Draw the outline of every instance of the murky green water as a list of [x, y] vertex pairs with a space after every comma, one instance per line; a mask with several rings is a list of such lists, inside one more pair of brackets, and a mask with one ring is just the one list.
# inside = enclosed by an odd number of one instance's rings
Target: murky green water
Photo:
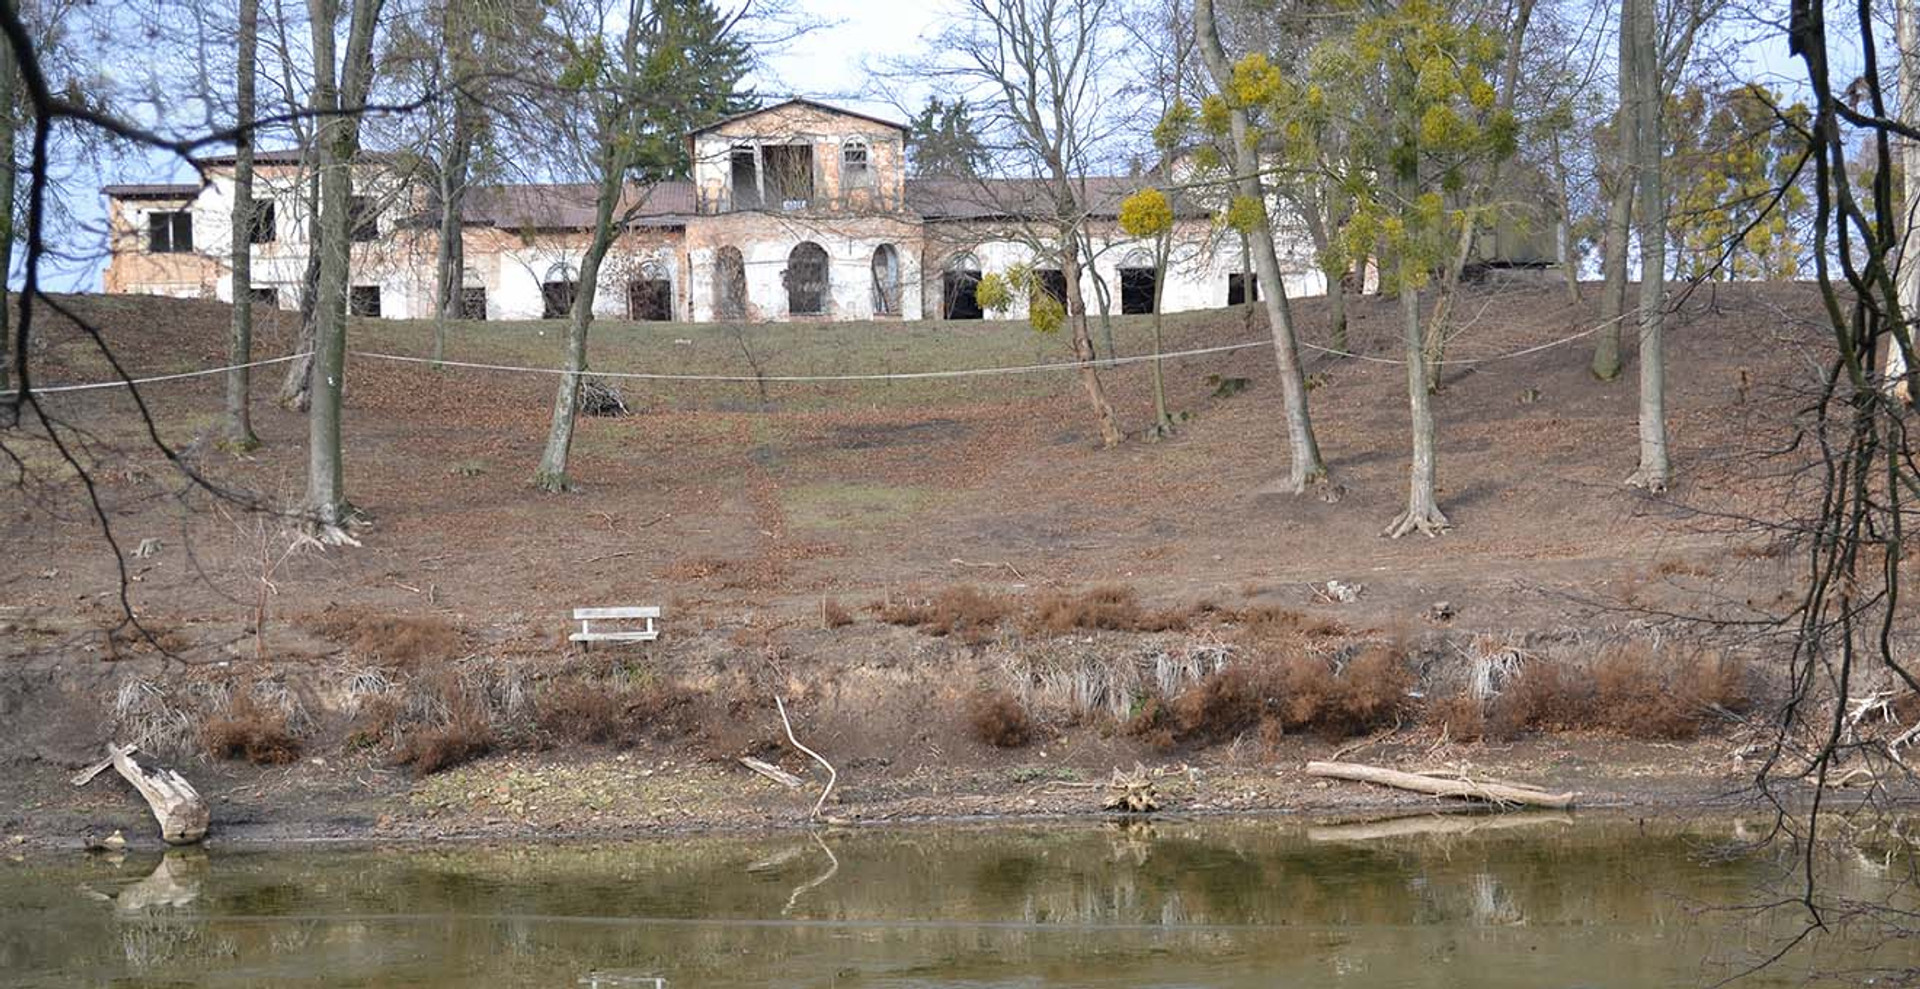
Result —
[[[654, 986], [761, 986], [1014, 987], [1069, 986], [1640, 987], [1708, 984], [1771, 951], [1798, 919], [1710, 909], [1760, 899], [1792, 863], [1777, 854], [1720, 855], [1735, 822], [1653, 825], [1559, 817], [1457, 821], [1321, 828], [1274, 821], [895, 830], [585, 845], [195, 851], [103, 857], [42, 852], [0, 869], [0, 984], [23, 986]], [[1748, 985], [1798, 984], [1811, 969], [1860, 971], [1875, 965], [1920, 964], [1920, 944], [1880, 940], [1874, 949], [1843, 933], [1826, 936]], [[1885, 858], [1837, 856], [1829, 887], [1854, 897], [1916, 906], [1903, 865]]]

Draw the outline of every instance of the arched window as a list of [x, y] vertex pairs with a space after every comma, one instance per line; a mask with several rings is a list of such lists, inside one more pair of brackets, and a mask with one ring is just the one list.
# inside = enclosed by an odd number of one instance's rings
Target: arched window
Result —
[[842, 147], [842, 165], [843, 185], [847, 188], [858, 188], [871, 186], [873, 179], [869, 146], [864, 139], [858, 137], [847, 140]]
[[563, 318], [570, 314], [578, 288], [578, 272], [569, 264], [563, 261], [551, 265], [542, 281], [543, 319]]
[[739, 320], [745, 318], [747, 303], [746, 275], [743, 255], [737, 247], [729, 245], [720, 248], [716, 253], [714, 276], [714, 306], [716, 318], [724, 320]]
[[828, 256], [821, 246], [812, 242], [801, 242], [790, 253], [785, 279], [788, 296], [788, 310], [790, 314], [802, 315], [821, 314], [825, 312], [830, 289]]
[[890, 244], [884, 244], [876, 248], [871, 262], [872, 274], [872, 308], [875, 315], [899, 315], [901, 311], [899, 258], [897, 250]]

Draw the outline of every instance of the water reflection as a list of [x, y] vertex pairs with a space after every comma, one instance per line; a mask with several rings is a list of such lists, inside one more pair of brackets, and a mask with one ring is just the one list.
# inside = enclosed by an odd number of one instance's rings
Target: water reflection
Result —
[[[587, 845], [425, 846], [355, 850], [172, 852], [142, 870], [81, 857], [9, 871], [0, 890], [0, 984], [29, 986], [185, 983], [261, 986], [995, 986], [1547, 986], [1594, 982], [1623, 987], [1708, 983], [1771, 949], [1790, 929], [1777, 917], [1699, 909], [1748, 901], [1793, 864], [1772, 854], [1702, 854], [1737, 837], [1734, 823], [1655, 827], [1550, 814], [1485, 817], [1436, 816], [1310, 827], [1263, 822], [841, 832]], [[1830, 880], [1852, 897], [1911, 903], [1911, 887], [1889, 877], [1879, 852], [1867, 859], [1836, 855]], [[1877, 956], [1829, 935], [1807, 956], [1754, 984], [1796, 982], [1827, 958], [1859, 965]]]

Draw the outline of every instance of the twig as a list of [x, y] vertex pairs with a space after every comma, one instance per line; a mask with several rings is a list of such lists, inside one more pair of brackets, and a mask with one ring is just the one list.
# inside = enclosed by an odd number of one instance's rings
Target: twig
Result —
[[815, 751], [798, 741], [795, 735], [782, 698], [776, 694], [776, 705], [781, 716], [787, 737], [791, 744], [826, 768], [829, 773], [829, 778], [812, 811], [810, 819], [815, 820], [819, 819], [821, 811], [837, 780], [837, 772], [831, 763]]
[[959, 566], [977, 569], [995, 569], [1004, 568], [1013, 574], [1016, 578], [1025, 581], [1027, 577], [1022, 572], [1009, 562], [990, 562], [974, 563], [958, 558], [951, 558], [949, 562]]
[[790, 788], [799, 788], [805, 782], [799, 777], [767, 762], [750, 757], [741, 757], [738, 761], [745, 767], [767, 778]]
[[631, 556], [638, 551], [622, 551], [588, 558], [578, 561], [582, 565]]

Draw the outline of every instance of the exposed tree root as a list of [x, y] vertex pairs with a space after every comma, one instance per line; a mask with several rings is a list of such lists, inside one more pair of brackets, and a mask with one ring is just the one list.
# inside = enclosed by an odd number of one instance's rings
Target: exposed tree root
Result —
[[1385, 529], [1382, 534], [1386, 537], [1396, 539], [1416, 531], [1431, 537], [1437, 536], [1451, 528], [1451, 523], [1437, 507], [1431, 507], [1420, 511], [1409, 509], [1399, 514]]
[[1664, 494], [1668, 488], [1668, 472], [1664, 470], [1654, 470], [1640, 465], [1624, 482], [1626, 486], [1645, 490], [1650, 494]]
[[575, 489], [572, 479], [564, 472], [553, 472], [542, 470], [535, 473], [533, 480], [534, 487], [547, 493], [558, 494], [569, 493]]

